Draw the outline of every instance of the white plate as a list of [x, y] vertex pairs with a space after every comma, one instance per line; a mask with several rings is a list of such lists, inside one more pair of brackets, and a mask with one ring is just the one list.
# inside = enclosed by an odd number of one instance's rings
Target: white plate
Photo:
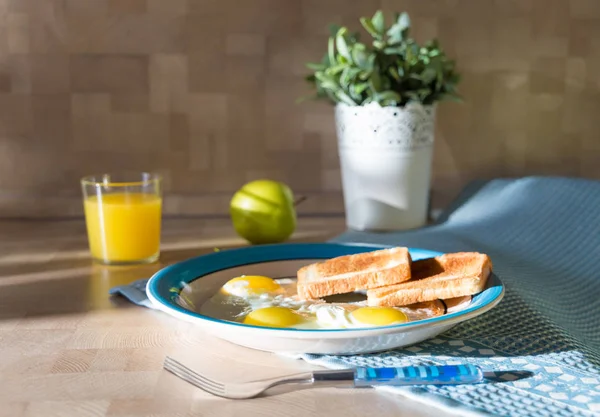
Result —
[[[324, 243], [289, 243], [291, 244], [262, 245], [222, 251], [198, 257], [169, 266], [156, 273], [147, 283], [147, 295], [155, 307], [177, 318], [194, 323], [203, 330], [215, 336], [245, 347], [279, 353], [352, 354], [375, 352], [410, 345], [434, 337], [459, 323], [480, 315], [497, 305], [504, 295], [504, 286], [498, 277], [492, 274], [484, 291], [474, 296], [470, 304], [464, 309], [437, 317], [389, 326], [349, 329], [325, 329], [313, 330], [260, 327], [216, 319], [182, 307], [176, 300], [179, 292], [184, 285], [191, 284], [194, 289], [194, 304], [198, 306], [217, 292], [226, 281], [238, 275], [264, 275], [272, 278], [294, 276], [301, 266], [321, 260], [344, 255], [371, 251], [389, 246]], [[416, 248], [409, 248], [413, 261], [440, 255], [442, 253]]]

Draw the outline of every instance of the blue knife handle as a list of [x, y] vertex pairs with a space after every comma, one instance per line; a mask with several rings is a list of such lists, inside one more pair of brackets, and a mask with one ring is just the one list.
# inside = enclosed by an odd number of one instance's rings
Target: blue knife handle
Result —
[[354, 386], [361, 387], [380, 385], [398, 386], [405, 385], [431, 385], [475, 383], [480, 382], [483, 378], [483, 373], [480, 368], [469, 364], [462, 365], [426, 366], [391, 367], [392, 368], [381, 368], [359, 367], [355, 369], [354, 376]]

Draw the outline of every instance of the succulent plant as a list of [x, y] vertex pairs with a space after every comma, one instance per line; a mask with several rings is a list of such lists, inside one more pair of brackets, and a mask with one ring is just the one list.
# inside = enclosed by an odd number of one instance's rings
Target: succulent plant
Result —
[[447, 58], [438, 41], [434, 39], [421, 46], [410, 36], [410, 19], [407, 13], [395, 14], [393, 23], [387, 28], [383, 12], [378, 10], [372, 18], [360, 17], [360, 22], [364, 28], [372, 37], [371, 45], [360, 43], [358, 34], [349, 32], [347, 27], [330, 26], [332, 34], [329, 38], [327, 52], [320, 63], [306, 63], [307, 67], [313, 71], [306, 79], [316, 90], [316, 95], [312, 98], [329, 100], [334, 103], [344, 103], [351, 106], [360, 106], [375, 102], [383, 106], [404, 106], [413, 100], [428, 106], [438, 101], [450, 99], [460, 101], [456, 88], [461, 76], [455, 71], [455, 62]]

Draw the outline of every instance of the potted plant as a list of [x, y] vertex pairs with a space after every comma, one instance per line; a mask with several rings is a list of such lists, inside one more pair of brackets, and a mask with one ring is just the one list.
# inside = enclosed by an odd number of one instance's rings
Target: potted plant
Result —
[[424, 226], [427, 217], [435, 125], [436, 103], [447, 99], [460, 100], [456, 88], [460, 78], [453, 60], [448, 59], [436, 39], [420, 45], [410, 37], [410, 19], [407, 13], [396, 14], [391, 25], [387, 27], [383, 12], [377, 11], [372, 18], [361, 17], [360, 22], [372, 39], [370, 44], [360, 42], [358, 34], [352, 33], [345, 27], [333, 27], [326, 54], [321, 63], [308, 63], [307, 67], [313, 71], [306, 78], [316, 90], [314, 98], [327, 100], [335, 105], [335, 117], [347, 226], [359, 230], [398, 230]]

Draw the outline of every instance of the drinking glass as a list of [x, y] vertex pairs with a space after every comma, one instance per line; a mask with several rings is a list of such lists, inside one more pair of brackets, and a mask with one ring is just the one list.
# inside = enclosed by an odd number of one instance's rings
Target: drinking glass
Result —
[[161, 177], [154, 173], [143, 172], [130, 174], [104, 174], [96, 176], [88, 176], [81, 179], [83, 193], [85, 217], [89, 246], [92, 258], [98, 263], [116, 265], [151, 263], [157, 260], [160, 254], [160, 243], [162, 200]]

